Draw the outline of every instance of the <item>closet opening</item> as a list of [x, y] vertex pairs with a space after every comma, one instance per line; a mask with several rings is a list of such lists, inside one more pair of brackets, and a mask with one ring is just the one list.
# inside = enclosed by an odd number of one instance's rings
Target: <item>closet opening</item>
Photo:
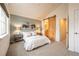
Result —
[[64, 18], [60, 20], [60, 40], [67, 48], [68, 46], [68, 33], [69, 35], [68, 26], [68, 20], [65, 18]]

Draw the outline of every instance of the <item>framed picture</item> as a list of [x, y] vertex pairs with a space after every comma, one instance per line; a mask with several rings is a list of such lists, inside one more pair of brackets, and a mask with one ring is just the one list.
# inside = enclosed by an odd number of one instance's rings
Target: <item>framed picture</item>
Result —
[[36, 27], [35, 23], [34, 25], [33, 23], [31, 26], [31, 29], [35, 29]]

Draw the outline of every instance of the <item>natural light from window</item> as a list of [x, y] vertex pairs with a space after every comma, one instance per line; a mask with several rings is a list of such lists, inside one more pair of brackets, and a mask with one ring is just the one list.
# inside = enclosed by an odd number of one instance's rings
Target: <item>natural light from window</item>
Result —
[[4, 37], [8, 32], [8, 18], [5, 13], [5, 12], [1, 6], [0, 7], [0, 38]]

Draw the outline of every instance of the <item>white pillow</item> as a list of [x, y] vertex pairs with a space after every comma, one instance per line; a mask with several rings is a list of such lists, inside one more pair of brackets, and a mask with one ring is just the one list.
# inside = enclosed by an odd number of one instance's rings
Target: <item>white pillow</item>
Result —
[[31, 33], [29, 32], [23, 32], [23, 39], [24, 39], [31, 36]]
[[34, 31], [32, 31], [31, 34], [32, 36], [36, 36], [36, 32]]

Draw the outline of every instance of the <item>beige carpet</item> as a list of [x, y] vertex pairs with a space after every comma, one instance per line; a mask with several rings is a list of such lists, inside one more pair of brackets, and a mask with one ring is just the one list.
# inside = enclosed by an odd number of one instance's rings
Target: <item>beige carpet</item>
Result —
[[20, 42], [18, 42], [10, 45], [10, 47], [7, 53], [7, 56], [78, 56], [79, 54], [77, 53], [72, 52], [67, 50], [63, 44], [64, 43], [58, 42], [54, 42], [50, 44], [43, 46], [34, 50], [30, 51], [29, 52], [24, 49], [24, 44], [23, 46], [24, 42], [22, 41]]

